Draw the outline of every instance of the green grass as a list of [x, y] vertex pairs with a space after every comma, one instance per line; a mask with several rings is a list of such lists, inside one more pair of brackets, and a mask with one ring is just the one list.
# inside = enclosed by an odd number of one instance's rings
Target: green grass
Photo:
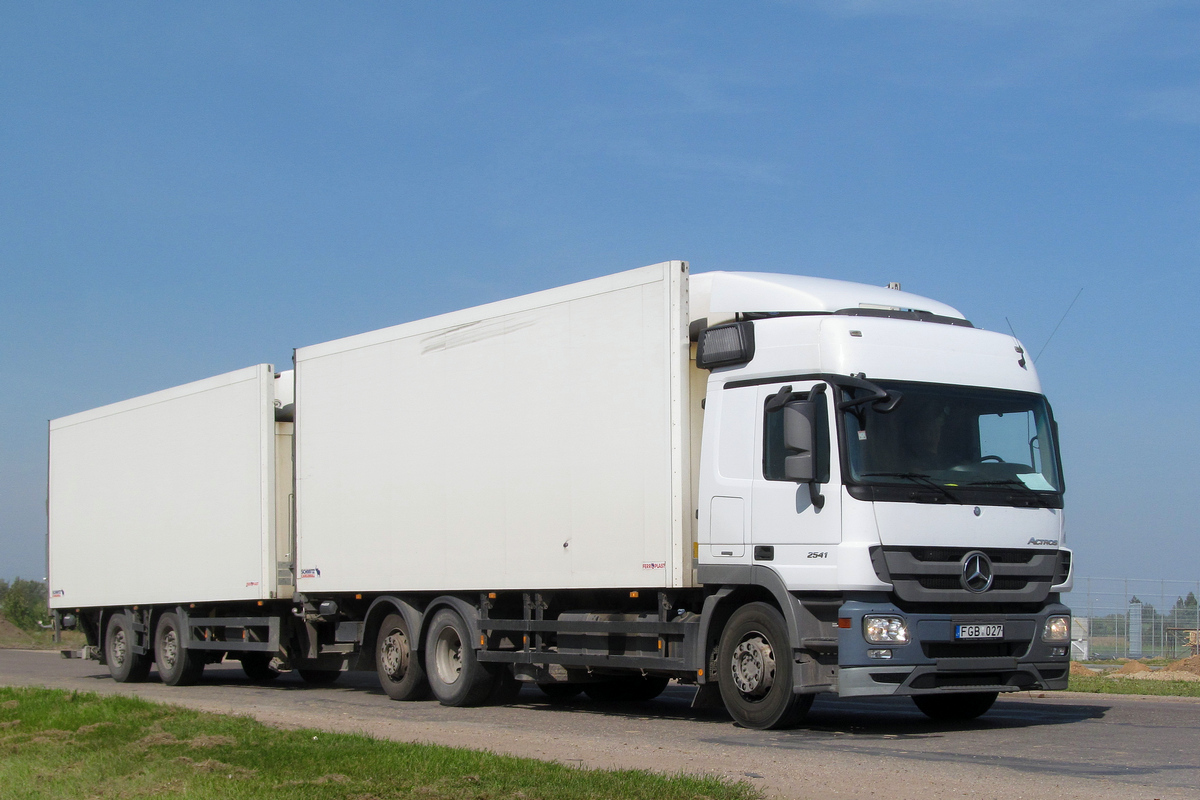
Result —
[[57, 798], [184, 798], [202, 800], [213, 798], [313, 800], [389, 800], [393, 798], [503, 800], [622, 798], [656, 800], [663, 798], [706, 798], [710, 800], [749, 800], [762, 797], [751, 785], [704, 777], [669, 776], [637, 771], [586, 770], [545, 762], [446, 747], [380, 741], [366, 736], [307, 730], [277, 730], [247, 718], [197, 712], [127, 697], [42, 689], [0, 688], [0, 792], [6, 800]]
[[1139, 680], [1135, 679], [1082, 676], [1071, 675], [1069, 679], [1068, 690], [1078, 692], [1162, 696], [1200, 697], [1200, 682], [1178, 681]]

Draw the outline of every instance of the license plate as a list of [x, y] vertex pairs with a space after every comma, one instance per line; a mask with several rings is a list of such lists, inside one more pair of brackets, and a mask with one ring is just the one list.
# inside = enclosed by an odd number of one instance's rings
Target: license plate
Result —
[[1004, 635], [1004, 626], [1000, 624], [994, 624], [986, 625], [975, 624], [971, 625], [956, 625], [955, 639], [1002, 639]]

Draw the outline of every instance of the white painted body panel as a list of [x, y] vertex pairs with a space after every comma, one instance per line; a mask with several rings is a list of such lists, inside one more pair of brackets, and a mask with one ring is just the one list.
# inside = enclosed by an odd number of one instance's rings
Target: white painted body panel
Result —
[[272, 596], [276, 576], [274, 546], [274, 379], [271, 365], [260, 365], [51, 421], [50, 426], [49, 495], [49, 579], [52, 608], [266, 599]]
[[[818, 513], [807, 503], [807, 487], [762, 478], [763, 404], [785, 383], [802, 392], [815, 385], [804, 376], [865, 374], [869, 379], [887, 379], [986, 387], [1041, 393], [1040, 381], [1021, 344], [1011, 336], [969, 327], [899, 319], [828, 314], [844, 308], [883, 307], [894, 296], [893, 306], [961, 318], [957, 310], [914, 295], [852, 284], [798, 278], [794, 287], [770, 275], [727, 273], [693, 277], [693, 314], [732, 318], [732, 310], [769, 312], [810, 311], [814, 314], [756, 320], [754, 358], [749, 364], [714, 371], [709, 380], [700, 481], [701, 503], [717, 496], [744, 498], [745, 549], [729, 548], [726, 536], [701, 513], [698, 535], [700, 564], [754, 563], [750, 544], [773, 544], [774, 560], [763, 565], [776, 571], [790, 589], [812, 591], [884, 591], [890, 586], [879, 581], [870, 563], [869, 548], [880, 544], [985, 547], [1045, 547], [1029, 543], [1031, 539], [1062, 541], [1062, 511], [986, 506], [975, 516], [974, 507], [946, 504], [877, 503], [854, 500], [841, 486], [840, 463], [835, 442], [829, 483], [822, 486], [827, 505]], [[725, 387], [741, 381], [764, 381], [755, 386]], [[770, 299], [771, 286], [781, 288], [778, 297]]]
[[692, 536], [687, 381], [686, 264], [670, 262], [298, 350], [296, 355], [297, 533], [298, 591], [428, 591], [685, 586], [691, 582]]

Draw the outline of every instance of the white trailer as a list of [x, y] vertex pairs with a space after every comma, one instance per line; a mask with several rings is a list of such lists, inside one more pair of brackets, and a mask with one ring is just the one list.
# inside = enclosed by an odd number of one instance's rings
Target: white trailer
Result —
[[166, 683], [195, 682], [207, 662], [239, 657], [248, 674], [264, 681], [289, 668], [315, 683], [335, 680], [342, 669], [375, 669], [387, 694], [402, 701], [433, 695], [451, 706], [504, 701], [529, 682], [556, 698], [585, 692], [597, 701], [650, 699], [672, 679], [697, 686], [696, 703], [720, 702], [743, 726], [769, 728], [796, 724], [818, 693], [910, 696], [931, 716], [965, 719], [985, 712], [1000, 691], [1066, 688], [1070, 614], [1058, 597], [1070, 588], [1056, 428], [1031, 363], [1015, 338], [974, 328], [957, 309], [895, 289], [769, 273], [689, 274], [687, 263], [674, 261], [296, 350], [294, 374], [263, 365], [51, 423], [50, 565], [52, 604], [61, 625], [78, 625], [118, 680], [144, 680], [154, 662]]

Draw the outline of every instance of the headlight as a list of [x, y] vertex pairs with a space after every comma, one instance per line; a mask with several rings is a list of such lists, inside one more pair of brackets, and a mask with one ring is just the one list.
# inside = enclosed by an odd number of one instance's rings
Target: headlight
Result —
[[905, 620], [901, 617], [889, 616], [865, 616], [864, 621], [864, 636], [869, 643], [905, 644], [910, 640]]
[[1043, 642], [1065, 642], [1070, 640], [1070, 618], [1067, 616], [1052, 616], [1047, 618], [1042, 635]]

